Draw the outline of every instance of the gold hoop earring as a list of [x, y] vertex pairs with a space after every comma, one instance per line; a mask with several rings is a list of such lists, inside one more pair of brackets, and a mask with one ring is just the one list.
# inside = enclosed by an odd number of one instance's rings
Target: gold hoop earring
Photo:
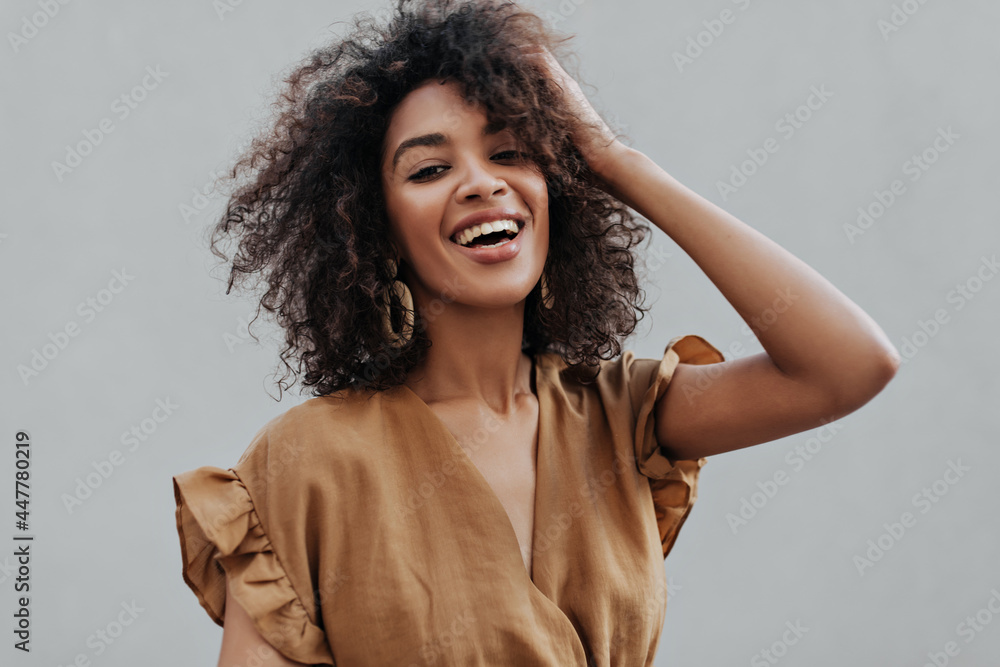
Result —
[[405, 346], [412, 338], [414, 322], [414, 305], [411, 291], [407, 285], [400, 280], [396, 279], [398, 268], [397, 262], [393, 259], [389, 259], [387, 263], [388, 271], [393, 278], [390, 288], [400, 301], [405, 311], [403, 327], [401, 331], [397, 333], [392, 327], [389, 294], [385, 297], [382, 315], [384, 330], [393, 347], [398, 348]]
[[547, 309], [552, 309], [553, 299], [549, 290], [546, 276], [544, 272], [542, 273], [540, 287], [542, 306]]

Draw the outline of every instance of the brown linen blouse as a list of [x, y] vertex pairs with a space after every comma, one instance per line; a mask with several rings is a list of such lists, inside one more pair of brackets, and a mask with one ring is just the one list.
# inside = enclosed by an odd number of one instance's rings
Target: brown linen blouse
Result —
[[638, 667], [652, 665], [666, 612], [666, 581], [663, 563], [695, 501], [698, 475], [706, 460], [670, 460], [656, 444], [654, 402], [665, 393], [677, 363], [701, 364], [723, 362], [723, 355], [699, 335], [671, 339], [661, 359], [636, 359], [630, 349], [614, 361], [603, 361], [595, 385], [571, 380], [562, 357], [547, 352], [533, 358], [539, 414], [532, 576], [526, 570], [513, 527], [498, 497], [463, 448], [477, 446], [473, 438], [461, 445], [426, 403], [404, 385], [382, 392], [343, 391], [305, 401], [266, 423], [233, 468], [205, 466], [172, 477], [184, 578], [214, 622], [223, 626], [227, 579], [260, 633], [281, 654], [304, 664], [355, 666], [489, 665]]

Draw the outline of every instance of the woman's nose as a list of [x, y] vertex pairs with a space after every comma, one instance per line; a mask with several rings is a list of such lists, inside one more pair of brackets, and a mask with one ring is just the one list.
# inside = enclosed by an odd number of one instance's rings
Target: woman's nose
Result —
[[495, 173], [497, 166], [490, 163], [475, 162], [468, 165], [461, 184], [456, 193], [456, 198], [460, 201], [465, 201], [472, 198], [478, 197], [485, 200], [504, 194], [508, 187], [507, 183]]

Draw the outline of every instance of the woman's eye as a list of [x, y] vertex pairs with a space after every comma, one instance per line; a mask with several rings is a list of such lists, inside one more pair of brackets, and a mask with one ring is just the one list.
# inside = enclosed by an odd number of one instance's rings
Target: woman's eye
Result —
[[410, 176], [408, 180], [415, 181], [426, 180], [435, 176], [441, 173], [434, 170], [441, 169], [447, 169], [447, 167], [443, 165], [434, 165], [432, 166], [424, 167]]
[[[448, 165], [432, 165], [421, 169], [409, 176], [407, 180], [417, 182], [430, 180], [439, 175], [450, 168]], [[520, 162], [527, 159], [525, 154], [515, 149], [511, 149], [495, 153], [491, 158], [492, 160], [510, 162]]]
[[519, 160], [524, 158], [524, 154], [516, 150], [508, 150], [497, 153], [492, 158], [503, 160]]

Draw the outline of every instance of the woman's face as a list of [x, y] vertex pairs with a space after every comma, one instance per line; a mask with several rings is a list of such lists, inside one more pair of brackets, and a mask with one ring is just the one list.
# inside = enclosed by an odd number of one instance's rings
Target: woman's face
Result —
[[[489, 125], [483, 110], [465, 101], [457, 83], [431, 80], [411, 91], [393, 112], [386, 136], [382, 166], [382, 181], [392, 241], [401, 256], [400, 277], [410, 286], [418, 306], [434, 299], [481, 307], [509, 306], [523, 301], [539, 280], [548, 251], [548, 195], [544, 176], [534, 164], [517, 158], [522, 147], [509, 131]], [[488, 222], [496, 231], [465, 248], [456, 241], [455, 231]], [[513, 240], [498, 226], [512, 222], [519, 228]], [[494, 248], [475, 247], [494, 243], [504, 244]]]

